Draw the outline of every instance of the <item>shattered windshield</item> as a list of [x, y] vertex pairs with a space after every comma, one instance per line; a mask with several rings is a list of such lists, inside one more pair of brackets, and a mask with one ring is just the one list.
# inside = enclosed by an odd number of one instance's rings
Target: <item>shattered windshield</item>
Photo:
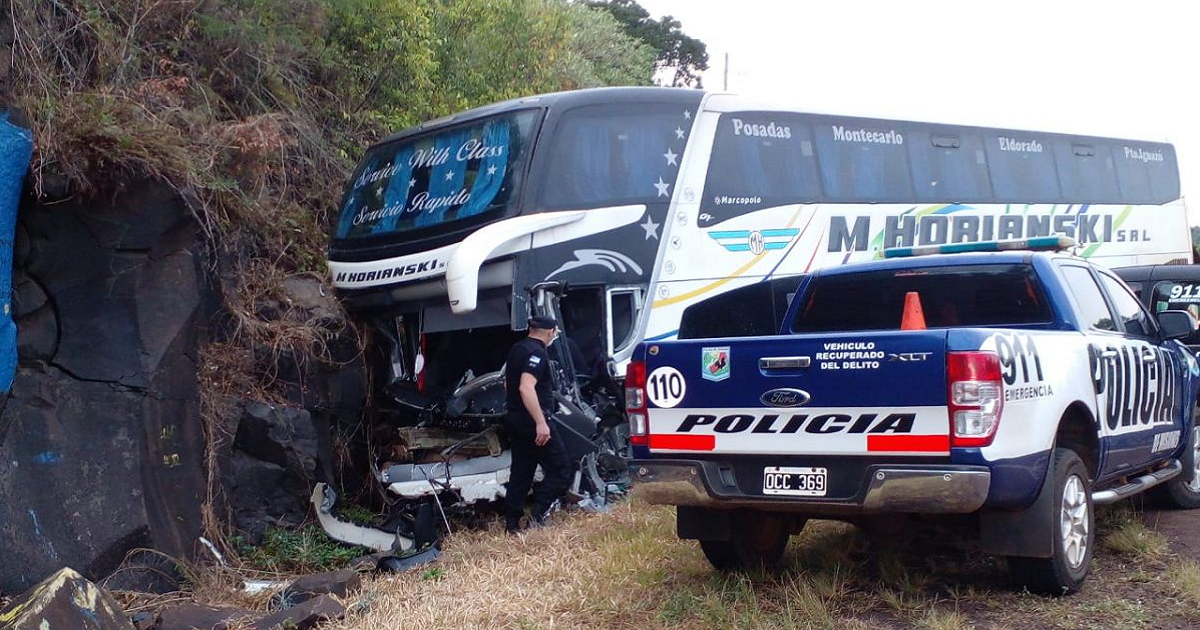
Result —
[[492, 118], [410, 139], [374, 147], [367, 152], [351, 180], [344, 199], [335, 239], [356, 239], [446, 225], [503, 213], [519, 186], [520, 171], [539, 114], [533, 110]]

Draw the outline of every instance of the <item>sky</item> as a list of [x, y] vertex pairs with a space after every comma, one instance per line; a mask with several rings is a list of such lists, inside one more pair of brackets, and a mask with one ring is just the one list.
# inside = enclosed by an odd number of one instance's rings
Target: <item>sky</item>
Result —
[[729, 56], [728, 91], [778, 99], [805, 110], [1172, 142], [1180, 162], [1182, 193], [1194, 200], [1189, 206], [1190, 224], [1200, 226], [1200, 40], [1195, 31], [1200, 15], [1200, 4], [1191, 0], [1126, 2], [1058, 0], [953, 1], [931, 0], [880, 1], [854, 0], [638, 0], [655, 18], [670, 14], [682, 22], [682, 31], [707, 43], [711, 66], [704, 76], [705, 89], [722, 89], [726, 52]]

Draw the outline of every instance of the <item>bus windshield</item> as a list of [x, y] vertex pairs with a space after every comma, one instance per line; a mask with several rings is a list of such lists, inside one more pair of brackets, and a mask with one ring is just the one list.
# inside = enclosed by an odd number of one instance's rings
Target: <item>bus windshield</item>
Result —
[[461, 222], [490, 220], [502, 215], [519, 187], [521, 172], [539, 114], [535, 111], [525, 111], [486, 119], [374, 147], [367, 152], [350, 182], [343, 202], [335, 239], [354, 239], [404, 232]]

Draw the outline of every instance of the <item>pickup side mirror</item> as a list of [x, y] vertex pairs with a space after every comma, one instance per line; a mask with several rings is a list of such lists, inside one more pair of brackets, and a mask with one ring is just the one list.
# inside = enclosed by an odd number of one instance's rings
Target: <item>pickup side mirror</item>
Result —
[[1157, 318], [1163, 339], [1179, 339], [1187, 337], [1197, 331], [1197, 320], [1190, 312], [1183, 310], [1166, 310], [1157, 313]]

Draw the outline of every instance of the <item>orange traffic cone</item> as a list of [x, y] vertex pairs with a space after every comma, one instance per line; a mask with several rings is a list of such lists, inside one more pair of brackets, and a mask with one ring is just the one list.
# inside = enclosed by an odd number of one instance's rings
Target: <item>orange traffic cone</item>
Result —
[[907, 292], [906, 294], [900, 330], [926, 330], [926, 325], [919, 294], [918, 292]]

